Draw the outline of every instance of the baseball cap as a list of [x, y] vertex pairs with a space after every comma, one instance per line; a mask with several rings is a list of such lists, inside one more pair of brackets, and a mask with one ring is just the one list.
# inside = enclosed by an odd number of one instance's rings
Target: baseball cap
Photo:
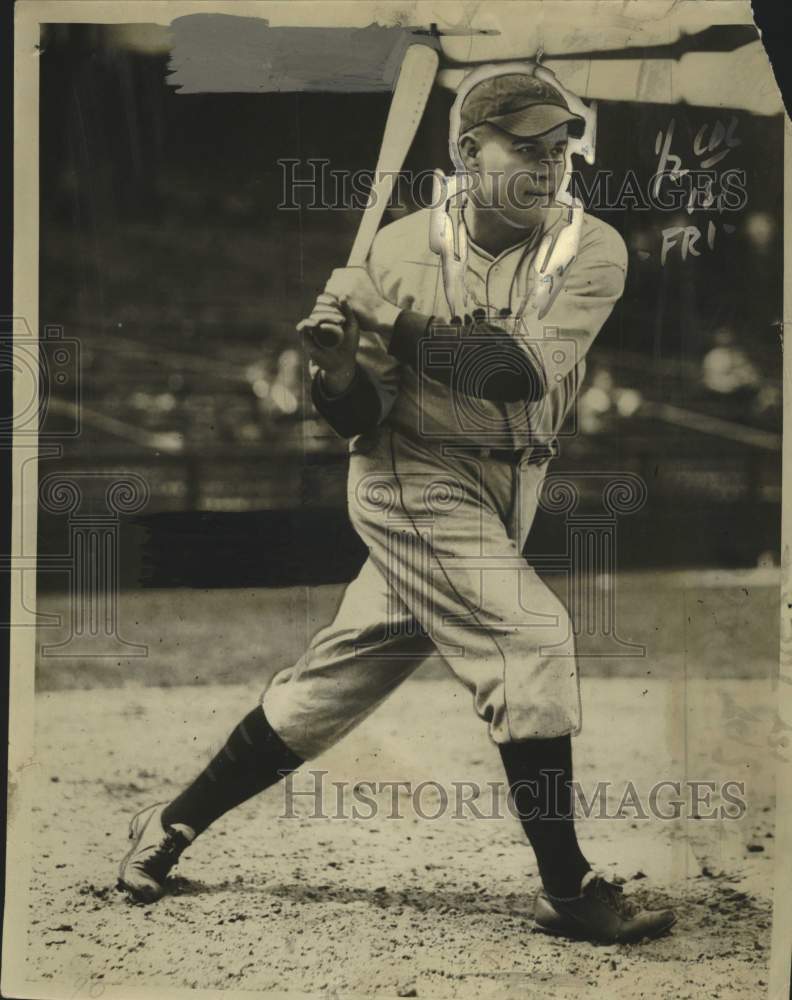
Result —
[[544, 80], [527, 73], [510, 73], [484, 79], [472, 87], [464, 99], [460, 112], [460, 135], [477, 125], [488, 122], [516, 136], [525, 137], [541, 135], [565, 123], [569, 125], [570, 136], [581, 137], [585, 127], [585, 120], [579, 115], [573, 113], [560, 91]]

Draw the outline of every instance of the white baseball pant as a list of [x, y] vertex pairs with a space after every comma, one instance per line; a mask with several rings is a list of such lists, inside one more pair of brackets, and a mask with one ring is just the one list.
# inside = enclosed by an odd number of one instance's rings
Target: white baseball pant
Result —
[[330, 747], [366, 717], [428, 657], [441, 655], [472, 695], [476, 712], [487, 724], [494, 743], [578, 733], [581, 722], [580, 693], [571, 622], [564, 606], [521, 555], [522, 544], [533, 520], [546, 467], [523, 460], [518, 465], [459, 447], [428, 446], [383, 427], [375, 440], [351, 455], [348, 494], [350, 517], [371, 553], [357, 578], [347, 587], [333, 622], [317, 633], [299, 662], [274, 676], [261, 701], [271, 725], [293, 751], [308, 761]]

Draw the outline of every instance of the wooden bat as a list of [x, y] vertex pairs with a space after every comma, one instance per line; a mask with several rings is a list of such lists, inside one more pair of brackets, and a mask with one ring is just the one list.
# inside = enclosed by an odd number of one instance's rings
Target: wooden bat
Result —
[[[395, 184], [396, 176], [402, 168], [422, 117], [437, 71], [439, 59], [437, 49], [421, 44], [412, 44], [406, 50], [394, 89], [371, 190], [347, 263], [349, 267], [364, 266]], [[334, 346], [338, 335], [321, 325], [307, 331], [317, 344], [324, 347]]]

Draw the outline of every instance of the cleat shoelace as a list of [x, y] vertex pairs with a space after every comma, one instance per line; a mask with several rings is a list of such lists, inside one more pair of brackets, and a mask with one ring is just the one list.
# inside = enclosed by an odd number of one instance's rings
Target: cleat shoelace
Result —
[[164, 879], [179, 857], [186, 845], [186, 840], [180, 833], [168, 830], [166, 835], [157, 847], [153, 849], [147, 858], [142, 862], [141, 867], [149, 874], [153, 875], [159, 880]]
[[638, 908], [635, 903], [625, 897], [621, 886], [608, 882], [602, 878], [592, 879], [592, 887], [594, 895], [607, 905], [614, 909], [617, 914], [624, 919], [631, 919], [637, 914]]

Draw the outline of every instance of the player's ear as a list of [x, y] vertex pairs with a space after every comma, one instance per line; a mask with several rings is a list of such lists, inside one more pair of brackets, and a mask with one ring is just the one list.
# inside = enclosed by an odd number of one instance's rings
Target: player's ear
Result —
[[478, 141], [474, 135], [470, 133], [464, 133], [458, 141], [458, 147], [463, 164], [468, 171], [475, 172], [480, 168], [480, 157], [481, 147]]

